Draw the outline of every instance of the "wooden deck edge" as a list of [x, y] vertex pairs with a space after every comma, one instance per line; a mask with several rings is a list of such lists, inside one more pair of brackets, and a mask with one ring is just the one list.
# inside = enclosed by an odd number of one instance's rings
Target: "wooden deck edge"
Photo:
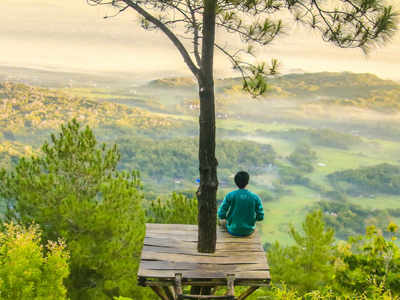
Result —
[[[211, 278], [209, 279], [205, 278], [196, 280], [197, 279], [190, 279], [190, 280], [183, 278], [181, 282], [185, 285], [200, 286], [219, 286], [226, 285], [227, 283], [226, 279], [215, 279]], [[174, 285], [176, 279], [169, 279], [151, 278], [138, 276], [138, 281], [139, 285], [144, 287], [149, 286], [149, 287], [154, 286], [167, 286]], [[235, 280], [235, 286], [269, 286], [271, 281], [270, 277], [262, 280], [236, 279]]]

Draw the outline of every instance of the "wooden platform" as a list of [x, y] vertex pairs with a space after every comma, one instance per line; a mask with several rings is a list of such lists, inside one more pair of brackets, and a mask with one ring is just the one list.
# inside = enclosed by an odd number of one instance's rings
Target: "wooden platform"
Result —
[[174, 285], [176, 274], [182, 274], [182, 283], [187, 285], [210, 286], [227, 285], [227, 275], [234, 275], [234, 284], [239, 285], [256, 287], [268, 285], [270, 281], [269, 267], [257, 232], [248, 237], [233, 237], [223, 228], [218, 226], [216, 252], [212, 254], [197, 253], [197, 226], [193, 225], [157, 224], [146, 224], [146, 232], [138, 275], [139, 283], [144, 286], [169, 286]]

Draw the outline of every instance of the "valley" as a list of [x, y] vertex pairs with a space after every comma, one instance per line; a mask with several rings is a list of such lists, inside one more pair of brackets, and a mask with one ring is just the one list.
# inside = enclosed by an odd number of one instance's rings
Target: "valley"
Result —
[[[262, 196], [266, 219], [260, 226], [264, 243], [268, 246], [275, 241], [285, 244], [289, 243], [287, 232], [290, 224], [298, 226], [311, 209], [322, 208], [327, 223], [336, 229], [337, 238], [343, 239], [350, 235], [361, 234], [367, 223], [383, 228], [391, 221], [400, 223], [400, 167], [398, 154], [400, 150], [400, 84], [368, 74], [338, 73], [316, 73], [312, 74], [289, 74], [270, 79], [269, 93], [264, 97], [254, 99], [242, 92], [240, 80], [236, 78], [216, 80], [217, 153], [220, 185], [218, 195], [219, 202], [227, 192], [233, 189], [233, 175], [240, 169], [248, 170], [251, 175], [250, 189]], [[40, 146], [64, 124], [74, 118], [80, 123], [92, 127], [99, 141], [117, 145], [121, 154], [119, 169], [124, 170], [139, 170], [143, 181], [146, 203], [159, 197], [163, 200], [174, 191], [193, 196], [197, 188], [198, 99], [196, 86], [191, 78], [167, 78], [146, 82], [123, 80], [110, 81], [90, 75], [72, 77], [80, 80], [62, 82], [60, 74], [50, 80], [51, 74], [34, 73], [42, 80], [29, 81], [29, 76], [6, 81], [5, 70], [0, 72], [0, 124], [0, 166], [9, 170], [20, 158], [40, 154]], [[350, 174], [348, 170], [354, 170], [350, 179], [341, 179], [340, 174]], [[368, 190], [360, 181], [374, 188]]]

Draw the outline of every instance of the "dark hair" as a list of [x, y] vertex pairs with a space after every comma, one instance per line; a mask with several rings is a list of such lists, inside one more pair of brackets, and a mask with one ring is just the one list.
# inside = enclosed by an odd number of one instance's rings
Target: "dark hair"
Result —
[[234, 180], [237, 186], [241, 189], [245, 187], [248, 183], [249, 181], [249, 177], [250, 177], [248, 173], [244, 171], [240, 171], [235, 175]]

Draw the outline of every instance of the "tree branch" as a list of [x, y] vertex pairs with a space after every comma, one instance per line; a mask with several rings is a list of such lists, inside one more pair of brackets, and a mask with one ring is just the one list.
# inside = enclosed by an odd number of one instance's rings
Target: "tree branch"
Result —
[[191, 16], [192, 20], [191, 18], [193, 28], [193, 32], [194, 36], [193, 37], [194, 51], [194, 55], [198, 65], [200, 66], [201, 62], [201, 58], [199, 52], [199, 30], [194, 8], [191, 6], [190, 1], [191, 0], [187, 0], [187, 4], [189, 8]]
[[171, 30], [164, 24], [159, 20], [150, 14], [136, 3], [130, 0], [121, 0], [124, 2], [145, 18], [147, 20], [159, 28], [172, 42], [178, 50], [189, 68], [196, 78], [199, 76], [199, 69], [193, 62], [189, 54], [184, 46], [181, 42]]

